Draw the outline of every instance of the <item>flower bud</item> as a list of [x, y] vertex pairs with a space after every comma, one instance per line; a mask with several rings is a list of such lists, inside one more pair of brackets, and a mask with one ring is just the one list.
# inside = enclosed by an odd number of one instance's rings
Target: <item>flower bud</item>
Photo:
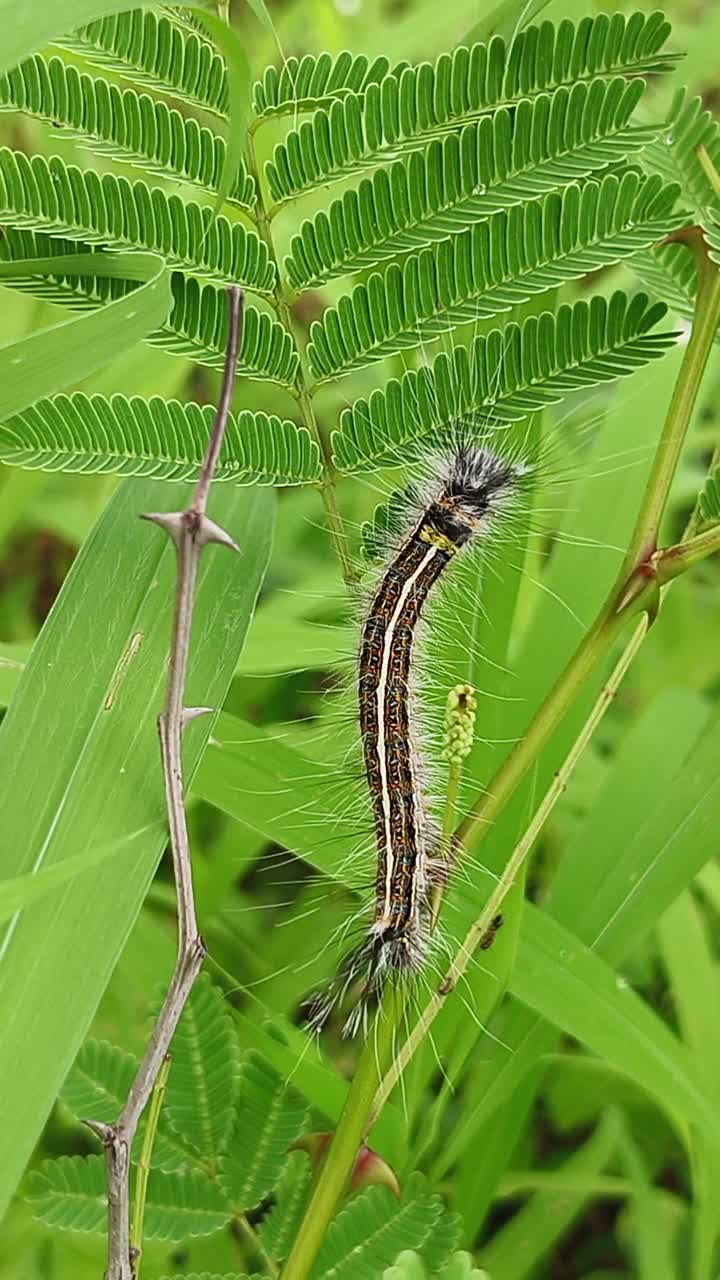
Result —
[[451, 689], [448, 695], [445, 722], [444, 756], [452, 766], [459, 767], [472, 748], [477, 704], [475, 692], [472, 686], [465, 684], [460, 684]]

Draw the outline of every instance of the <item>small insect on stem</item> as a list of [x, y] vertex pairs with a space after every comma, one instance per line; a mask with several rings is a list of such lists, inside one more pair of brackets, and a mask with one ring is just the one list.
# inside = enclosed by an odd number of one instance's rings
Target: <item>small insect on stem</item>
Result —
[[482, 937], [478, 945], [480, 950], [485, 951], [492, 946], [497, 933], [504, 923], [504, 918], [502, 913], [497, 913], [493, 918], [488, 928]]

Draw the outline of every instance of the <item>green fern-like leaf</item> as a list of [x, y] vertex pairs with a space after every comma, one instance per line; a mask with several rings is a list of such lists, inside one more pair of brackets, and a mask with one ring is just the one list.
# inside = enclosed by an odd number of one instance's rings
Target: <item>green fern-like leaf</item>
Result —
[[[82, 1047], [64, 1084], [61, 1093], [62, 1100], [80, 1121], [88, 1118], [105, 1123], [114, 1123], [123, 1108], [138, 1067], [137, 1060], [117, 1047], [102, 1041], [88, 1040]], [[156, 1134], [153, 1150], [153, 1166], [165, 1169], [182, 1169], [193, 1163], [193, 1157], [174, 1135], [161, 1131]], [[133, 1151], [137, 1154], [144, 1132], [145, 1116], [139, 1126]]]
[[64, 1157], [44, 1163], [41, 1168], [30, 1175], [28, 1182], [28, 1199], [34, 1216], [54, 1229], [100, 1233], [107, 1226], [106, 1169], [104, 1156], [97, 1155], [88, 1157]]
[[400, 1205], [385, 1187], [372, 1187], [353, 1198], [331, 1223], [310, 1274], [312, 1280], [331, 1274], [335, 1280], [374, 1280], [406, 1250], [415, 1250], [433, 1275], [446, 1260], [457, 1242], [460, 1224], [457, 1216], [447, 1214], [439, 1198], [427, 1196], [423, 1188], [423, 1180], [418, 1174], [409, 1178]]
[[649, 332], [666, 311], [662, 304], [650, 306], [645, 294], [638, 294], [630, 301], [619, 291], [607, 302], [602, 296], [559, 308], [556, 316], [548, 312], [477, 338], [470, 349], [459, 347], [449, 356], [442, 352], [431, 367], [408, 371], [401, 379], [390, 380], [384, 391], [357, 401], [341, 417], [340, 430], [333, 434], [334, 461], [342, 471], [362, 471], [403, 461], [417, 441], [441, 438], [443, 430], [459, 421], [474, 423], [479, 428], [510, 422], [562, 399], [569, 391], [623, 376], [662, 354], [674, 342], [674, 334]]
[[[177, 272], [171, 276], [173, 306], [166, 322], [145, 339], [149, 343], [212, 368], [223, 368], [227, 341], [227, 302], [224, 290]], [[285, 327], [265, 312], [261, 312], [248, 301], [245, 306], [243, 329], [237, 367], [238, 373], [253, 378], [269, 379], [291, 388], [296, 381], [299, 359], [292, 337]], [[14, 277], [3, 277], [3, 284], [71, 308], [94, 307], [124, 295], [133, 283], [104, 276], [44, 276], [20, 273]], [[94, 252], [90, 246], [16, 228], [8, 228], [0, 240], [0, 262], [57, 256], [78, 251]], [[97, 247], [93, 250], [101, 257], [104, 251]]]
[[78, 1119], [88, 1118], [105, 1123], [113, 1123], [123, 1107], [139, 1064], [134, 1056], [104, 1041], [89, 1040], [81, 1048], [71, 1070], [62, 1087], [61, 1096], [64, 1103]]
[[274, 1187], [285, 1161], [288, 1149], [301, 1132], [305, 1118], [305, 1104], [302, 1098], [283, 1081], [269, 1064], [256, 1053], [250, 1052], [242, 1063], [234, 1131], [221, 1165], [220, 1177], [224, 1190], [237, 1211], [252, 1209]]
[[388, 73], [389, 65], [388, 59], [380, 55], [371, 64], [365, 55], [354, 55], [346, 50], [333, 58], [328, 52], [318, 56], [306, 55], [300, 60], [294, 57], [286, 58], [279, 72], [274, 66], [267, 68], [262, 78], [254, 87], [254, 108], [258, 117], [302, 113], [327, 105], [349, 93], [362, 94], [370, 83], [379, 83]]
[[149, 250], [162, 254], [171, 264], [202, 276], [241, 284], [262, 294], [271, 292], [275, 273], [266, 246], [256, 233], [221, 216], [213, 221], [211, 209], [166, 193], [139, 180], [132, 183], [111, 173], [102, 175], [65, 164], [59, 157], [29, 159], [22, 153], [2, 148], [0, 152], [0, 216], [18, 226], [34, 228], [75, 240]]
[[270, 1257], [280, 1262], [286, 1258], [298, 1230], [307, 1198], [312, 1171], [311, 1165], [305, 1152], [291, 1152], [275, 1189], [275, 1202], [271, 1210], [258, 1226], [258, 1234], [261, 1244]]
[[711, 525], [720, 522], [720, 465], [714, 468], [708, 476], [699, 499], [700, 514], [704, 524]]
[[708, 255], [714, 263], [720, 264], [720, 225], [708, 222], [704, 227], [704, 233], [708, 248]]
[[200, 1172], [178, 1173], [153, 1170], [148, 1180], [144, 1230], [146, 1238], [180, 1242], [189, 1237], [209, 1235], [223, 1227], [232, 1218], [232, 1209], [218, 1184]]
[[[106, 1171], [104, 1156], [85, 1157], [63, 1157], [45, 1163], [40, 1170], [30, 1175], [28, 1198], [35, 1217], [55, 1229], [103, 1234], [107, 1227]], [[181, 1241], [189, 1237], [210, 1234], [224, 1226], [231, 1216], [231, 1210], [220, 1188], [200, 1172], [172, 1173], [154, 1170], [149, 1177], [144, 1225], [146, 1238]]]
[[126, 76], [136, 83], [145, 84], [157, 91], [164, 91], [184, 101], [222, 115], [228, 114], [228, 98], [225, 61], [203, 36], [176, 23], [166, 16], [146, 8], [110, 16], [93, 23], [54, 43], [81, 53], [91, 62]]
[[202, 974], [194, 987], [173, 1037], [171, 1070], [162, 1113], [187, 1145], [201, 1158], [213, 1163], [225, 1145], [229, 1132], [237, 1088], [239, 1063], [235, 1031], [223, 996]]
[[[147, 341], [211, 367], [222, 368], [227, 344], [227, 301], [224, 291], [210, 284], [201, 284], [194, 278], [177, 274], [171, 279], [174, 303], [169, 319], [161, 330], [149, 336]], [[270, 379], [288, 387], [293, 386], [297, 375], [299, 357], [291, 336], [284, 326], [246, 302], [242, 337], [237, 366], [238, 372], [250, 377]]]
[[292, 285], [300, 288], [371, 265], [452, 235], [517, 203], [533, 199], [628, 157], [654, 139], [656, 130], [629, 125], [630, 116], [643, 91], [643, 83], [616, 78], [557, 90], [553, 95], [542, 94], [534, 100], [522, 99], [513, 113], [505, 108], [430, 144], [429, 148], [372, 175], [303, 225], [292, 243], [286, 267]]
[[397, 1259], [394, 1265], [383, 1273], [383, 1280], [430, 1280], [434, 1276], [438, 1280], [489, 1280], [487, 1273], [474, 1267], [471, 1255], [464, 1253], [457, 1253], [447, 1260], [440, 1272], [431, 1272], [427, 1270], [421, 1257], [415, 1251], [404, 1251]]
[[266, 170], [272, 197], [278, 202], [392, 157], [399, 146], [419, 145], [501, 106], [514, 107], [519, 101], [556, 88], [619, 74], [629, 76], [667, 69], [675, 58], [660, 51], [671, 29], [662, 14], [602, 15], [576, 24], [563, 20], [557, 28], [548, 22], [526, 28], [508, 45], [498, 36], [487, 45], [461, 46], [451, 54], [443, 54], [433, 66], [427, 63], [385, 76], [379, 83], [368, 85], [363, 95], [351, 94], [316, 113], [278, 145]]
[[599, 182], [591, 181], [510, 210], [410, 258], [401, 266], [394, 264], [383, 274], [373, 275], [312, 326], [309, 353], [312, 371], [320, 381], [371, 363], [401, 349], [412, 348], [451, 330], [454, 326], [498, 314], [531, 297], [602, 266], [614, 263], [649, 245], [686, 220], [684, 215], [671, 212], [679, 191], [653, 176], [645, 181], [632, 169], [619, 177], [610, 173]]
[[720, 125], [704, 107], [701, 97], [689, 98], [686, 89], [681, 89], [675, 95], [662, 137], [649, 148], [643, 161], [646, 166], [681, 185], [684, 197], [693, 208], [699, 220], [710, 223], [720, 218], [720, 194], [713, 184], [701, 157], [700, 148], [706, 155], [706, 161], [720, 174]]
[[[116, 395], [109, 398], [78, 393], [41, 400], [0, 426], [0, 458], [6, 463], [33, 469], [154, 476], [169, 480], [191, 479], [198, 474], [213, 419], [213, 408], [154, 397], [147, 400]], [[261, 412], [244, 411], [230, 418], [215, 479], [242, 484], [296, 484], [319, 480], [320, 472], [319, 448], [304, 428]]]
[[408, 485], [403, 489], [392, 493], [388, 500], [377, 506], [371, 519], [361, 525], [361, 547], [364, 557], [370, 562], [378, 562], [386, 558], [389, 549], [403, 533], [407, 523], [408, 511], [413, 509], [420, 499], [419, 490], [413, 485]]
[[[0, 78], [0, 109], [17, 110], [65, 127], [66, 134], [78, 137], [95, 152], [140, 165], [145, 169], [215, 192], [220, 181], [226, 154], [225, 140], [162, 102], [128, 88], [123, 90], [105, 80], [82, 73], [56, 56], [47, 60], [38, 54]], [[247, 209], [255, 203], [255, 183], [242, 166], [227, 197]]]
[[[631, 266], [641, 281], [653, 295], [663, 299], [670, 308], [687, 317], [692, 317], [697, 286], [697, 269], [691, 253], [682, 245], [659, 245], [632, 257]], [[720, 333], [715, 339], [720, 339]]]

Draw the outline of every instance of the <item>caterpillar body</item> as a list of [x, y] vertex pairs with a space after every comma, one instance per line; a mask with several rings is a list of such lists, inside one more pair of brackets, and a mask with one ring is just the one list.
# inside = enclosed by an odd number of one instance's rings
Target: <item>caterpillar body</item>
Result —
[[422, 970], [430, 944], [429, 899], [439, 842], [427, 809], [419, 735], [414, 725], [413, 660], [418, 625], [430, 595], [457, 554], [470, 543], [488, 536], [495, 519], [515, 493], [526, 467], [484, 448], [463, 444], [439, 467], [425, 502], [392, 556], [373, 592], [362, 629], [358, 678], [359, 721], [377, 850], [377, 867], [373, 917], [367, 938], [346, 957], [331, 990], [312, 1002], [309, 1021], [316, 1030], [322, 1027], [330, 1011], [361, 981], [363, 990], [344, 1024], [344, 1033], [351, 1036], [365, 1021], [369, 1000], [378, 996], [387, 978], [417, 975]]

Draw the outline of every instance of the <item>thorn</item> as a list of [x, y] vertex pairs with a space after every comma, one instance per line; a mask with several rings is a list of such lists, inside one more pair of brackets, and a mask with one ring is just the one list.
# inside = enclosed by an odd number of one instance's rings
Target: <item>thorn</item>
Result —
[[156, 524], [162, 527], [177, 547], [180, 541], [184, 526], [183, 521], [183, 513], [178, 512], [162, 513], [149, 512], [140, 514], [140, 518]]
[[200, 546], [204, 546], [212, 542], [225, 546], [239, 553], [241, 548], [238, 545], [226, 531], [206, 516], [203, 515], [198, 538], [198, 542]]
[[103, 1144], [105, 1146], [110, 1146], [115, 1136], [115, 1132], [112, 1127], [104, 1123], [91, 1120], [83, 1117], [80, 1122], [93, 1131]]
[[205, 706], [191, 707], [183, 708], [181, 715], [181, 727], [184, 729], [189, 722], [201, 716], [208, 714], [214, 714], [216, 708]]

